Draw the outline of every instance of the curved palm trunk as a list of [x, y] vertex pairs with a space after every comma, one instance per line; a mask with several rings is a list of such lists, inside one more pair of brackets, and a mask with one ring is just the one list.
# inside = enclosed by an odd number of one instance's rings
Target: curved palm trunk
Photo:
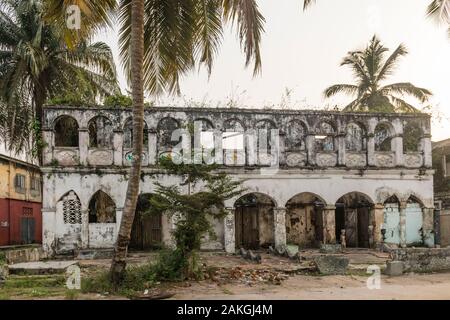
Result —
[[131, 231], [134, 218], [138, 195], [141, 169], [141, 162], [143, 147], [143, 125], [144, 107], [143, 84], [143, 66], [144, 44], [144, 0], [132, 0], [132, 6], [131, 15], [132, 19], [131, 54], [131, 78], [133, 109], [133, 162], [131, 167], [122, 219], [115, 248], [110, 271], [111, 275], [111, 281], [116, 289], [125, 275], [127, 249], [129, 244]]

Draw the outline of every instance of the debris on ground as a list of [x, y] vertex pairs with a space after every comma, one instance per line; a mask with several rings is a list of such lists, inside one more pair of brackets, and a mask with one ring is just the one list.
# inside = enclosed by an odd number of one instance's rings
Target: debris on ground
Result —
[[260, 283], [270, 283], [278, 285], [284, 280], [288, 279], [290, 276], [282, 271], [277, 271], [269, 269], [249, 269], [237, 266], [239, 267], [227, 268], [218, 268], [215, 272], [213, 280], [220, 283], [235, 282], [240, 282], [249, 285], [254, 285]]
[[349, 259], [343, 256], [327, 255], [323, 256], [318, 256], [314, 258], [314, 263], [316, 264], [317, 268], [321, 274], [326, 275], [339, 275], [346, 274], [349, 263]]
[[156, 288], [152, 289], [147, 289], [141, 294], [134, 295], [130, 297], [130, 299], [135, 300], [158, 300], [167, 299], [172, 297], [176, 294], [172, 292], [162, 291], [159, 289]]
[[245, 249], [241, 247], [240, 249], [240, 253], [243, 258], [249, 260], [253, 261], [260, 264], [262, 261], [261, 255], [259, 254], [254, 253], [252, 250], [245, 250]]

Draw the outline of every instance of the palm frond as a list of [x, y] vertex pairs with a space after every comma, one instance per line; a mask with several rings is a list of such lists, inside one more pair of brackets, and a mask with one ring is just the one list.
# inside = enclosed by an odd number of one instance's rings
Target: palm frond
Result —
[[403, 44], [400, 44], [396, 49], [389, 57], [384, 64], [377, 76], [376, 81], [381, 81], [385, 79], [388, 76], [392, 75], [393, 70], [397, 63], [399, 58], [402, 56], [405, 56], [408, 52], [406, 48]]
[[419, 110], [404, 100], [400, 98], [394, 96], [390, 96], [390, 99], [395, 107], [397, 111], [402, 112], [412, 113], [419, 112]]
[[213, 61], [218, 51], [223, 36], [222, 17], [222, 6], [218, 5], [218, 0], [203, 0], [196, 2], [195, 14], [196, 28], [194, 39], [194, 45], [196, 53], [199, 57], [200, 63], [204, 63], [206, 66], [209, 74], [211, 73]]
[[312, 4], [316, 2], [316, 0], [304, 0], [303, 9], [304, 10], [308, 9]]
[[246, 59], [245, 65], [248, 66], [254, 60], [254, 76], [261, 72], [261, 68], [262, 64], [261, 60], [260, 49], [261, 36], [264, 31], [264, 26], [265, 20], [258, 7], [256, 0], [223, 0], [223, 8], [225, 21], [231, 21], [232, 23], [237, 25], [238, 34]]
[[410, 83], [394, 83], [396, 84], [391, 84], [383, 87], [380, 90], [383, 94], [390, 95], [394, 94], [409, 95], [414, 97], [420, 101], [425, 103], [432, 94], [429, 90], [422, 88], [417, 87]]
[[324, 92], [324, 97], [328, 98], [335, 95], [339, 93], [344, 93], [349, 95], [353, 95], [357, 93], [358, 93], [358, 86], [349, 84], [337, 84], [327, 88]]

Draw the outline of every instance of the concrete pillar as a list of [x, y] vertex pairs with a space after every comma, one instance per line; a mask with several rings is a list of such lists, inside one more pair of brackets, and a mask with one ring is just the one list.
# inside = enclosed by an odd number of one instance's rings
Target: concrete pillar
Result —
[[87, 209], [82, 209], [81, 214], [81, 245], [83, 249], [89, 248], [89, 210]]
[[158, 158], [157, 151], [157, 135], [156, 130], [148, 130], [148, 161], [149, 165], [154, 165], [158, 162], [157, 156]]
[[401, 135], [395, 136], [397, 137], [392, 138], [392, 150], [394, 150], [395, 158], [395, 165], [398, 166], [402, 166], [404, 162], [403, 159], [404, 159], [403, 154], [403, 136]]
[[427, 168], [431, 168], [432, 166], [432, 150], [431, 135], [428, 134], [428, 135], [423, 136], [420, 142], [421, 150], [423, 153], [423, 166]]
[[81, 165], [88, 165], [87, 161], [89, 144], [89, 133], [87, 128], [82, 128], [84, 129], [79, 129], [79, 155], [80, 159], [79, 160]]
[[50, 257], [55, 254], [55, 236], [56, 228], [55, 224], [56, 220], [56, 215], [55, 208], [48, 208], [43, 207], [41, 211], [42, 213], [42, 246], [45, 253]]
[[279, 164], [280, 166], [284, 166], [286, 163], [286, 135], [285, 133], [280, 131], [279, 134], [279, 159], [278, 157]]
[[224, 218], [224, 247], [226, 252], [229, 253], [235, 253], [236, 249], [235, 240], [235, 208], [233, 207], [229, 207], [225, 209], [229, 212], [228, 213]]
[[340, 134], [336, 136], [336, 140], [338, 156], [338, 162], [337, 160], [338, 166], [345, 166], [346, 162], [345, 160], [346, 156], [346, 148], [345, 137], [345, 133], [340, 133]]
[[285, 246], [286, 244], [286, 208], [282, 207], [278, 207], [280, 208], [274, 208], [274, 236], [275, 248], [279, 248]]
[[114, 155], [113, 157], [115, 166], [122, 166], [123, 156], [123, 131], [121, 130], [114, 130], [113, 141], [113, 149]]
[[371, 223], [373, 226], [373, 238], [375, 246], [376, 246], [380, 245], [383, 241], [383, 237], [381, 231], [384, 221], [384, 205], [382, 204], [375, 204], [371, 210]]
[[367, 162], [369, 166], [376, 166], [375, 151], [375, 139], [373, 135], [374, 134], [372, 134], [367, 137]]
[[335, 227], [335, 211], [336, 207], [334, 206], [328, 206], [323, 209], [323, 243], [326, 244], [335, 244], [336, 242]]
[[306, 143], [307, 157], [307, 164], [310, 165], [315, 165], [316, 163], [315, 159], [316, 155], [315, 148], [315, 135], [313, 134], [308, 134], [305, 139]]
[[423, 236], [424, 244], [428, 247], [434, 247], [435, 245], [434, 228], [434, 208], [424, 208], [422, 209], [423, 215]]
[[54, 134], [53, 130], [49, 129], [44, 129], [42, 132], [44, 144], [43, 151], [42, 149], [43, 155], [43, 165], [46, 165], [51, 163], [53, 159], [54, 139]]
[[215, 164], [219, 165], [223, 165], [224, 163], [224, 159], [223, 140], [223, 134], [222, 130], [217, 129], [215, 130], [214, 131], [214, 146]]
[[245, 138], [246, 160], [248, 166], [253, 166], [257, 165], [258, 161], [257, 160], [257, 138], [256, 133], [254, 129], [248, 129], [245, 134]]
[[399, 224], [400, 230], [400, 246], [403, 248], [407, 247], [406, 246], [406, 211], [407, 203], [405, 202], [401, 202], [400, 205], [400, 220]]
[[118, 240], [117, 239], [118, 234], [120, 229], [121, 222], [123, 214], [123, 207], [117, 207], [116, 210], [116, 232], [114, 236], [114, 241]]

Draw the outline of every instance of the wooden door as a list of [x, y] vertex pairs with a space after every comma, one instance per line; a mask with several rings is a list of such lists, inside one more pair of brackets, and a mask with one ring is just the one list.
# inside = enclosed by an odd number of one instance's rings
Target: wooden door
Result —
[[355, 209], [346, 209], [345, 214], [345, 221], [346, 239], [346, 243], [347, 247], [357, 247], [357, 241], [358, 237], [357, 228], [357, 210]]
[[259, 249], [259, 212], [258, 207], [252, 206], [247, 207], [240, 207], [236, 208], [235, 224], [236, 240], [236, 247], [238, 248], [242, 247], [246, 249]]
[[368, 229], [369, 225], [369, 208], [363, 207], [364, 208], [359, 208], [357, 213], [358, 217], [358, 247], [367, 248], [369, 247], [369, 233]]
[[130, 247], [135, 249], [144, 250], [153, 249], [160, 246], [162, 242], [162, 215], [143, 215], [140, 211], [136, 211], [132, 229], [131, 237], [130, 242]]
[[35, 238], [34, 239], [35, 231], [35, 219], [32, 217], [22, 217], [20, 226], [21, 230], [21, 243], [24, 244], [30, 244], [34, 242]]

